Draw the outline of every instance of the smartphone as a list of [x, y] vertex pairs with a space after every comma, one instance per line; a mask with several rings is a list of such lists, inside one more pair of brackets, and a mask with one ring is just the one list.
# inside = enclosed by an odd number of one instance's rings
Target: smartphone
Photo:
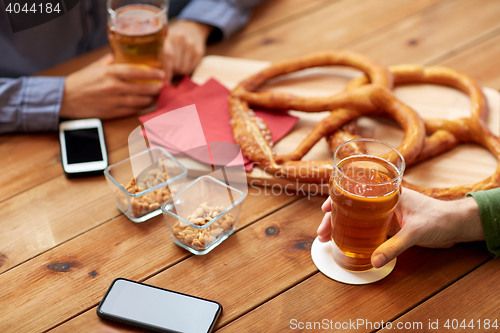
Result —
[[122, 278], [117, 278], [112, 283], [97, 309], [97, 315], [101, 318], [129, 325], [150, 331], [159, 332], [207, 333], [211, 332], [222, 310], [222, 305], [218, 302], [197, 297], [161, 288]]
[[96, 118], [91, 119], [73, 120], [61, 122], [59, 126], [59, 135], [61, 151], [61, 159], [64, 172], [69, 177], [83, 176], [101, 174], [108, 165], [108, 160], [103, 128], [101, 120]]

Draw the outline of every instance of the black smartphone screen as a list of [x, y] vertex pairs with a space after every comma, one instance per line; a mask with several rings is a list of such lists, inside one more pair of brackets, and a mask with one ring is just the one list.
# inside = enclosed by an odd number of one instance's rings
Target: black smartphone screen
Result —
[[217, 302], [196, 297], [120, 278], [114, 281], [97, 309], [97, 314], [101, 317], [112, 320], [159, 332], [165, 332], [206, 333], [211, 331], [222, 309], [221, 305]]
[[88, 162], [101, 161], [103, 160], [103, 155], [99, 139], [98, 128], [86, 128], [84, 129], [65, 130], [64, 133], [66, 148], [67, 159], [69, 164], [84, 163]]

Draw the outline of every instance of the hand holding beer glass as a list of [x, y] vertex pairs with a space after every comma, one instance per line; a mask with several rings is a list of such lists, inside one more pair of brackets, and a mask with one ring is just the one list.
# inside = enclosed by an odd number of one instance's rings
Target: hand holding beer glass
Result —
[[341, 267], [346, 270], [360, 272], [372, 270], [371, 255], [387, 238], [388, 231], [401, 191], [401, 183], [405, 166], [404, 158], [396, 149], [385, 143], [369, 139], [356, 139], [344, 143], [338, 147], [334, 154], [334, 166], [330, 181], [330, 196], [332, 201], [331, 220], [332, 226], [331, 243], [333, 260]]
[[167, 33], [167, 20], [168, 0], [107, 0], [108, 22], [108, 36], [115, 58], [115, 63], [123, 63], [141, 65], [145, 65], [158, 68], [162, 67], [163, 44]]
[[108, 35], [114, 54], [114, 58], [108, 55], [83, 68], [68, 75], [65, 80], [63, 96], [59, 113], [59, 117], [70, 118], [94, 118], [109, 119], [132, 115], [142, 111], [153, 105], [161, 89], [166, 76], [164, 71], [161, 67], [162, 50], [167, 27], [167, 0], [108, 0], [107, 4], [108, 16]]

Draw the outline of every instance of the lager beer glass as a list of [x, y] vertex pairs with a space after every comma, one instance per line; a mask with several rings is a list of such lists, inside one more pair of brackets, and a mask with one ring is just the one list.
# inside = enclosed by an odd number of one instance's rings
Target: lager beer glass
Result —
[[162, 67], [163, 44], [167, 33], [167, 22], [168, 0], [107, 0], [107, 7], [108, 16], [107, 33], [115, 58], [115, 63], [124, 63], [141, 65], [145, 65], [158, 68]]
[[371, 258], [372, 252], [387, 239], [387, 235], [391, 220], [401, 192], [401, 183], [405, 166], [404, 158], [398, 151], [388, 144], [369, 139], [356, 139], [344, 143], [337, 148], [334, 154], [334, 162], [332, 174], [330, 180], [330, 194], [332, 201], [332, 213], [331, 217], [332, 229], [331, 239], [333, 259], [342, 268], [352, 271], [366, 271], [372, 269]]

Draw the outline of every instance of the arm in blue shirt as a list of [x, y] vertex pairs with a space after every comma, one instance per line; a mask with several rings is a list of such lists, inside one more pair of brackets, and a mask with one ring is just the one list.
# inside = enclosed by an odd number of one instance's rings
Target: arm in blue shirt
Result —
[[64, 77], [22, 77], [17, 79], [0, 78], [0, 134], [12, 132], [30, 132], [53, 131], [57, 130], [59, 120], [58, 115], [62, 99], [64, 88]]
[[[57, 130], [59, 118], [59, 111], [64, 90], [64, 77], [21, 77], [17, 79], [0, 78], [0, 134], [14, 132], [30, 132], [53, 131]], [[190, 0], [180, 13], [178, 19], [194, 21], [210, 25], [216, 28], [210, 37], [210, 41], [215, 41], [227, 38], [247, 23], [252, 10], [261, 0]], [[18, 55], [12, 44], [5, 44], [8, 49], [11, 61], [17, 61], [24, 66], [23, 57]], [[72, 41], [79, 40], [80, 33], [77, 27], [72, 27], [69, 32], [76, 31], [67, 39]], [[72, 12], [73, 16], [80, 13], [73, 10], [61, 17], [78, 25], [78, 20], [71, 19], [68, 14]], [[0, 32], [8, 33], [8, 27], [0, 24]], [[39, 27], [32, 28], [34, 33], [42, 27], [49, 29], [49, 25], [43, 25]], [[177, 0], [181, 5], [187, 0]], [[104, 1], [98, 2], [102, 5], [97, 8], [103, 8]], [[58, 43], [58, 39], [51, 39], [54, 43]], [[73, 50], [68, 45], [65, 50]], [[26, 42], [30, 44], [29, 39], [25, 38]], [[22, 47], [29, 47], [27, 43]], [[55, 49], [53, 44], [50, 49]], [[94, 31], [95, 35], [100, 31]]]
[[247, 23], [253, 8], [261, 2], [260, 0], [191, 0], [186, 6], [179, 15], [177, 19], [193, 21], [210, 25], [216, 28], [210, 37], [210, 42], [215, 42], [221, 39], [226, 39], [233, 34]]

